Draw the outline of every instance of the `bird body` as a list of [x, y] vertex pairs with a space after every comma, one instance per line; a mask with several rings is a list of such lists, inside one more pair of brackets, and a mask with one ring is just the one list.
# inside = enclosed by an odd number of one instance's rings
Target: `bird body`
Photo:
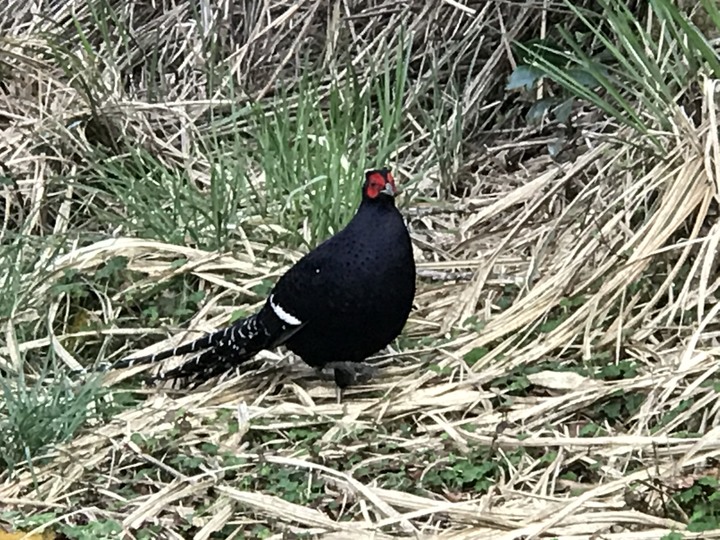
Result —
[[[367, 171], [360, 207], [346, 227], [305, 255], [279, 279], [259, 311], [227, 328], [211, 334], [185, 345], [150, 356], [119, 361], [113, 368], [156, 362], [179, 354], [200, 353], [194, 358], [165, 374], [160, 378], [189, 378], [198, 383], [238, 366], [261, 350], [283, 345], [316, 369], [340, 362], [360, 362], [385, 347], [400, 334], [410, 313], [415, 292], [415, 267], [410, 238], [402, 217], [394, 203], [396, 189], [393, 177], [387, 169]], [[335, 380], [341, 388], [353, 380], [346, 371], [335, 368]]]

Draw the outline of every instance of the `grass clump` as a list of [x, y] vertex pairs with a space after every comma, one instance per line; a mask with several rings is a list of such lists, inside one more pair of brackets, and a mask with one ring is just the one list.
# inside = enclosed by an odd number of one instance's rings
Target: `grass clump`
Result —
[[48, 368], [39, 373], [34, 383], [29, 383], [22, 373], [16, 377], [3, 377], [0, 381], [3, 399], [0, 408], [0, 434], [3, 442], [0, 454], [0, 465], [9, 475], [21, 464], [32, 467], [37, 465], [36, 457], [41, 464], [48, 461], [42, 458], [54, 445], [68, 441], [84, 426], [90, 421], [100, 419], [109, 407], [102, 401], [105, 391], [97, 380], [90, 380], [79, 386], [71, 384], [66, 378], [52, 378], [51, 373], [57, 370], [55, 363], [48, 362]]

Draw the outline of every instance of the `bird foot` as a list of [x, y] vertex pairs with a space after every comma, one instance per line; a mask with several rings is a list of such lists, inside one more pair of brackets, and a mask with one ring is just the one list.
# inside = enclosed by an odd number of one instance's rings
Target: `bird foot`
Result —
[[[316, 370], [321, 378], [325, 380], [333, 379], [336, 385], [336, 395], [338, 403], [341, 402], [344, 389], [355, 384], [363, 384], [368, 382], [378, 372], [377, 368], [368, 365], [351, 362], [335, 362], [324, 365], [322, 368]], [[332, 376], [326, 373], [323, 369], [333, 369]]]
[[336, 384], [336, 391], [337, 403], [341, 404], [344, 391], [348, 386], [356, 384], [364, 384], [370, 381], [377, 372], [377, 368], [365, 364], [349, 363], [333, 366], [334, 372], [334, 377]]
[[345, 362], [337, 362], [325, 366], [334, 370], [334, 379], [338, 387], [343, 388], [356, 384], [363, 384], [368, 382], [377, 372], [377, 368], [364, 364]]

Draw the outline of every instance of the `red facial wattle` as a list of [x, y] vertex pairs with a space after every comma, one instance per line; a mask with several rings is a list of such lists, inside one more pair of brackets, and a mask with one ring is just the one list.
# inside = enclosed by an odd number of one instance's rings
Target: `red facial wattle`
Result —
[[[389, 194], [393, 196], [398, 192], [392, 175], [389, 171], [384, 174], [380, 172], [375, 172], [368, 175], [367, 180], [366, 193], [368, 197], [373, 199], [377, 197], [382, 193]], [[388, 191], [388, 184], [390, 188]]]

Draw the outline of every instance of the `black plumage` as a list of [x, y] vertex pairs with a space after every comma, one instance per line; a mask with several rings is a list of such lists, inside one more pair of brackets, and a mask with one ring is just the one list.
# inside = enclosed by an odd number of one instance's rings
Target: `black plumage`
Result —
[[[178, 355], [200, 353], [187, 362], [161, 376], [165, 379], [185, 379], [197, 384], [240, 365], [261, 350], [283, 345], [316, 369], [337, 363], [360, 362], [387, 346], [402, 331], [411, 309], [415, 291], [415, 269], [410, 238], [402, 217], [393, 202], [397, 191], [390, 170], [368, 170], [362, 189], [362, 201], [355, 215], [345, 228], [305, 255], [279, 279], [262, 308], [256, 313], [226, 328], [185, 345], [150, 356], [123, 360], [113, 365], [113, 369], [154, 362]], [[335, 381], [342, 389], [354, 379], [350, 370], [335, 367]]]

